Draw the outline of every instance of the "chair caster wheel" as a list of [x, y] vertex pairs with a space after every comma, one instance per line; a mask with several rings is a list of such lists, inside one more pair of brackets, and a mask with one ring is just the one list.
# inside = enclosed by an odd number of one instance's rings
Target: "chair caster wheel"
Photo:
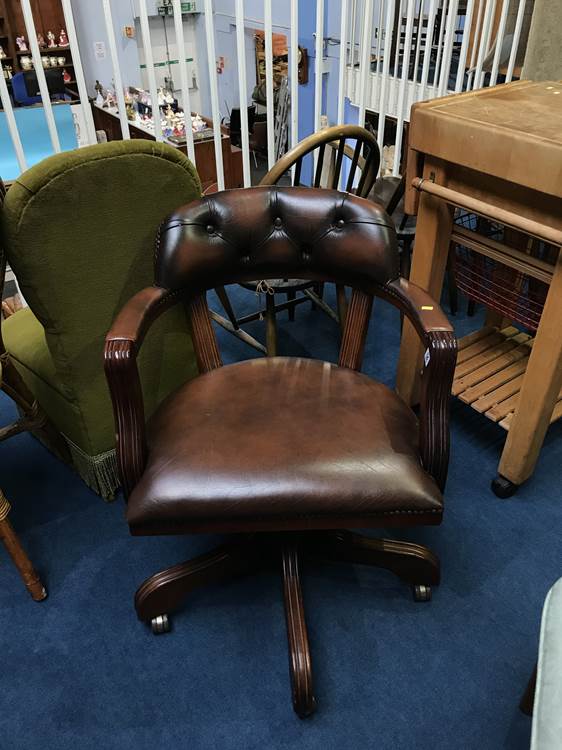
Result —
[[171, 624], [168, 615], [164, 614], [151, 619], [151, 625], [152, 633], [156, 635], [165, 633], [169, 632], [171, 628]]
[[431, 601], [431, 587], [424, 585], [415, 585], [413, 588], [413, 597], [416, 602]]
[[518, 488], [518, 485], [505, 478], [499, 475], [491, 481], [491, 488], [494, 494], [499, 498], [506, 499], [514, 495]]

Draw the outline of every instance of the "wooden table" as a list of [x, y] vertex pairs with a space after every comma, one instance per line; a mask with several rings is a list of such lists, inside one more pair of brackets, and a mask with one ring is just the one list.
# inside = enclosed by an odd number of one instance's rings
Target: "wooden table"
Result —
[[[412, 111], [409, 137], [406, 212], [418, 215], [411, 279], [439, 300], [451, 241], [466, 245], [467, 239], [453, 222], [456, 206], [556, 246], [552, 266], [519, 250], [477, 235], [468, 238], [471, 250], [494, 259], [533, 278], [549, 282], [545, 306], [534, 341], [508, 327], [502, 331], [499, 319], [489, 316], [489, 322], [498, 324], [459, 341], [459, 361], [454, 389], [461, 394], [461, 378], [471, 371], [483, 383], [479, 397], [487, 395], [488, 412], [496, 405], [493, 398], [510, 398], [510, 409], [499, 422], [508, 432], [499, 467], [499, 475], [491, 485], [498, 496], [507, 497], [533, 473], [549, 423], [562, 415], [562, 256], [557, 252], [562, 244], [562, 82], [519, 82], [416, 104]], [[397, 390], [408, 403], [417, 402], [418, 378], [422, 352], [413, 328], [405, 322], [397, 378]], [[527, 367], [514, 376], [513, 360], [503, 355], [527, 345], [522, 354]], [[482, 359], [469, 362], [477, 354], [486, 354]], [[516, 389], [507, 385], [518, 376]]]
[[[224, 168], [225, 185], [227, 189], [232, 188], [243, 187], [242, 154], [241, 149], [233, 145], [226, 129], [221, 125], [223, 162]], [[204, 190], [217, 181], [215, 158], [214, 141], [212, 137], [204, 140], [195, 141], [195, 156], [197, 170]], [[117, 109], [108, 110], [92, 102], [92, 110], [96, 129], [105, 131], [108, 141], [117, 140], [122, 140], [121, 126]], [[155, 140], [154, 134], [149, 130], [140, 126], [129, 123], [130, 135], [132, 139], [142, 139]], [[187, 154], [187, 146], [179, 146], [166, 139], [169, 145]], [[213, 128], [213, 122], [208, 118], [202, 118], [209, 127]]]

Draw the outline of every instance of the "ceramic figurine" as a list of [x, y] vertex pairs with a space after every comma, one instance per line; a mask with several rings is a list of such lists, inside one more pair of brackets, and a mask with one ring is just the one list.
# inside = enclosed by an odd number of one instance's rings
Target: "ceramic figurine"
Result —
[[104, 103], [103, 106], [109, 109], [116, 107], [117, 103], [116, 102], [116, 96], [109, 90], [107, 90], [106, 94], [106, 98]]
[[69, 42], [66, 31], [63, 29], [61, 29], [59, 39], [59, 45], [60, 47], [64, 47], [69, 46]]
[[0, 44], [0, 59], [4, 59], [7, 57], [5, 52], [2, 46]]
[[192, 116], [192, 128], [193, 132], [198, 132], [204, 130], [206, 127], [206, 125], [199, 114], [194, 115], [196, 116]]
[[65, 68], [64, 70], [63, 68], [63, 80], [65, 83], [69, 83], [72, 79], [72, 77]]
[[94, 88], [97, 93], [96, 99], [95, 101], [96, 105], [101, 106], [103, 106], [104, 102], [103, 93], [103, 87], [99, 80], [96, 80], [96, 83]]
[[49, 30], [47, 34], [47, 39], [49, 40], [48, 47], [51, 48], [55, 48], [57, 45], [55, 39], [55, 34], [51, 31]]
[[38, 45], [40, 48], [44, 48], [48, 45], [47, 44], [43, 35], [44, 34], [38, 33], [37, 36]]
[[20, 52], [24, 52], [28, 51], [28, 49], [26, 41], [24, 36], [22, 35], [23, 36], [16, 37], [16, 43]]

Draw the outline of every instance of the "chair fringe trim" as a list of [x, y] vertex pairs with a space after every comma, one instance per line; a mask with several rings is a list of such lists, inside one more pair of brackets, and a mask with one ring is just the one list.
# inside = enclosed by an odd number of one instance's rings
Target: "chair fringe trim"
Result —
[[106, 501], [114, 500], [116, 492], [120, 488], [115, 449], [93, 456], [89, 455], [63, 435], [69, 449], [74, 467], [86, 484]]

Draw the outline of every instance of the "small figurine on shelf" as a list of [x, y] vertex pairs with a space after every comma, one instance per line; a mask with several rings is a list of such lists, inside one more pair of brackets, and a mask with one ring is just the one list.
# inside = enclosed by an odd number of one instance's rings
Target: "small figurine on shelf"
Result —
[[42, 33], [38, 33], [37, 36], [38, 46], [43, 49], [47, 47], [47, 44], [44, 37]]
[[56, 45], [55, 35], [50, 29], [47, 34], [47, 39], [49, 40], [48, 47], [49, 48], [56, 48], [57, 44]]
[[21, 52], [27, 52], [28, 50], [27, 44], [24, 36], [22, 35], [18, 37], [16, 37], [16, 45], [18, 46], [18, 50]]
[[59, 37], [59, 41], [58, 46], [61, 47], [65, 47], [69, 46], [69, 42], [66, 31], [63, 29], [61, 29]]
[[63, 69], [63, 79], [64, 83], [69, 84], [72, 79], [72, 77], [66, 69]]
[[0, 59], [5, 59], [7, 56], [2, 46], [0, 44]]
[[95, 104], [99, 106], [103, 106], [104, 104], [103, 91], [103, 87], [99, 80], [96, 80], [96, 83], [94, 88], [97, 93], [96, 99], [95, 100]]
[[128, 121], [133, 121], [136, 119], [136, 115], [134, 107], [134, 103], [129, 88], [124, 88], [124, 97], [126, 114]]
[[117, 106], [116, 96], [113, 92], [108, 89], [106, 93], [106, 98], [102, 106], [109, 109], [111, 109]]
[[205, 129], [206, 125], [205, 123], [199, 114], [195, 114], [197, 115], [191, 117], [192, 121], [192, 128], [193, 132], [199, 132]]

